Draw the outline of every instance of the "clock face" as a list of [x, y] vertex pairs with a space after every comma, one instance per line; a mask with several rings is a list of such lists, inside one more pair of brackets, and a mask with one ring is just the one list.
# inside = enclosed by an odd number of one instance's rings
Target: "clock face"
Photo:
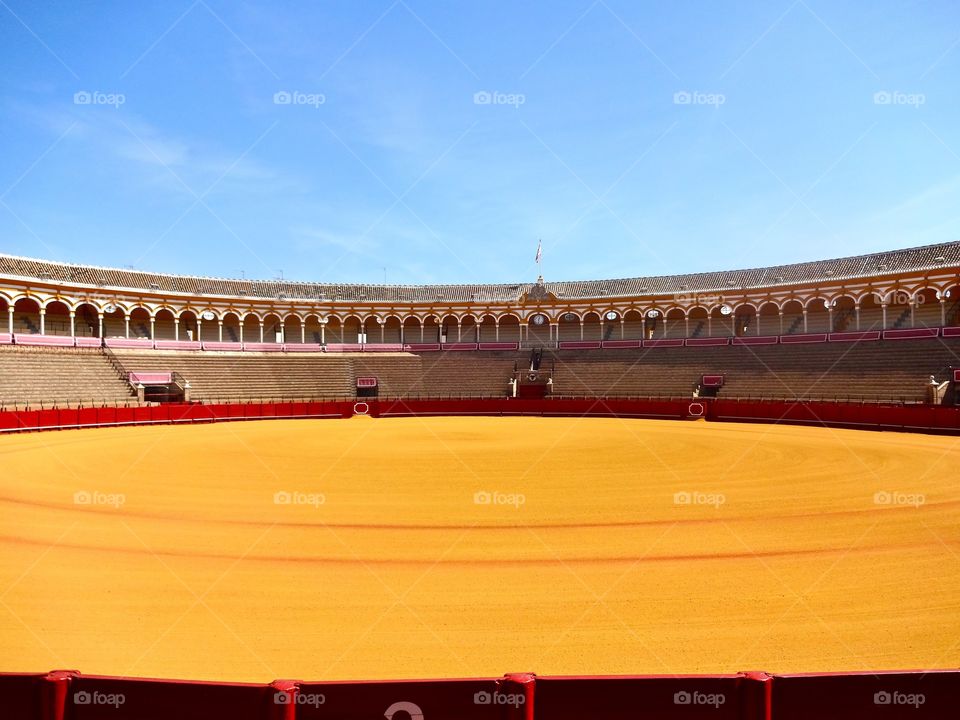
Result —
[[720, 309], [721, 314], [725, 316], [730, 315], [732, 312], [732, 308], [728, 305], [723, 305]]
[[564, 321], [571, 322], [573, 322], [577, 320], [577, 316], [573, 313], [566, 313], [563, 317]]
[[607, 320], [615, 320], [618, 318], [618, 314], [614, 311], [606, 312], [606, 316], [605, 316]]
[[539, 314], [533, 316], [532, 320], [535, 325], [541, 326], [547, 323], [547, 317], [541, 314]]
[[212, 320], [215, 318], [215, 314], [210, 311], [206, 311], [201, 314], [201, 319], [208, 321]]
[[659, 310], [653, 309], [649, 311], [648, 310], [647, 317], [653, 319], [658, 318], [661, 314]]

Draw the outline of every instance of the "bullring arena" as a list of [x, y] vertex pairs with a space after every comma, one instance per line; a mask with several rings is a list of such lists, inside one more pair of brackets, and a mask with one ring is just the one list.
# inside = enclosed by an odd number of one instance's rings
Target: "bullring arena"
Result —
[[[337, 679], [498, 675], [506, 668], [537, 668], [542, 674], [711, 673], [758, 667], [779, 672], [891, 669], [960, 665], [960, 573], [943, 571], [959, 562], [955, 515], [960, 496], [954, 477], [960, 451], [954, 438], [808, 428], [593, 418], [491, 418], [483, 417], [281, 421], [23, 435], [4, 441], [2, 576], [8, 612], [36, 630], [7, 628], [1, 653], [27, 669], [76, 666], [92, 673], [253, 682], [287, 675]], [[302, 494], [302, 504], [275, 504], [277, 493]], [[901, 504], [877, 504], [875, 494], [900, 494]], [[75, 492], [99, 493], [90, 504], [74, 505]]]
[[[115, 717], [95, 699], [121, 697], [136, 717], [203, 716], [213, 695], [235, 717], [377, 717], [396, 699], [436, 717], [575, 717], [591, 691], [643, 699], [664, 718], [705, 697], [712, 717], [861, 717], [881, 703], [916, 717], [950, 717], [960, 664], [960, 539], [957, 529], [960, 410], [960, 242], [867, 256], [748, 271], [602, 282], [418, 288], [331, 286], [185, 278], [0, 257], [0, 303], [9, 331], [0, 335], [0, 516], [0, 692], [15, 688], [22, 717]], [[431, 676], [449, 681], [343, 684], [349, 680], [412, 680]], [[594, 697], [591, 713], [628, 717], [628, 704], [598, 712]], [[514, 697], [506, 710], [488, 698]], [[197, 684], [129, 679], [174, 678]]]

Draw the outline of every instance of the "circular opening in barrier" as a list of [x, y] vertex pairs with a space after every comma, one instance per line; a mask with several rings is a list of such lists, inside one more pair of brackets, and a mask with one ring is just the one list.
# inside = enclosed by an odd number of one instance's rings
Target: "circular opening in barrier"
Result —
[[702, 403], [695, 402], [690, 404], [688, 408], [688, 414], [691, 416], [701, 417], [704, 413], [704, 407]]
[[369, 410], [369, 405], [364, 402], [357, 402], [354, 406], [354, 413], [358, 415], [364, 415], [368, 414]]

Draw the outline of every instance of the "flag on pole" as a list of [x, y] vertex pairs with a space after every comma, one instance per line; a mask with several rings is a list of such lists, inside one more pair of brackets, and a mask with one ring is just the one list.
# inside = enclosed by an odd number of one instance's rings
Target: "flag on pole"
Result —
[[540, 264], [542, 257], [542, 241], [538, 239], [538, 245], [535, 260], [536, 264]]

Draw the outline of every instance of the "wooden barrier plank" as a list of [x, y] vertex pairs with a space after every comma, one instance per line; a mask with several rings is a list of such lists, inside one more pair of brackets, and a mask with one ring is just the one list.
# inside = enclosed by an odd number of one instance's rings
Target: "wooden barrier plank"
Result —
[[525, 709], [528, 697], [519, 686], [508, 681], [495, 679], [468, 679], [464, 680], [437, 680], [364, 683], [356, 682], [298, 683], [297, 704], [297, 720], [367, 720], [385, 717], [394, 720], [427, 720], [434, 718], [441, 720], [501, 720]]
[[536, 717], [551, 720], [580, 720], [584, 718], [601, 718], [605, 720], [631, 720], [673, 718], [710, 718], [714, 720], [739, 720], [765, 717], [764, 711], [755, 707], [757, 694], [749, 692], [748, 687], [758, 681], [743, 675], [716, 676], [613, 677], [605, 678], [560, 678], [540, 677], [536, 679], [534, 703]]
[[888, 672], [815, 675], [774, 675], [772, 685], [772, 702], [775, 720], [849, 720], [853, 718], [903, 718], [944, 720], [957, 717], [957, 699], [960, 694], [960, 674], [955, 671], [932, 671], [922, 672]]
[[234, 720], [263, 720], [279, 716], [277, 712], [285, 706], [275, 702], [275, 690], [266, 685], [174, 681], [86, 676], [81, 675], [70, 680], [65, 704], [66, 716], [73, 720], [117, 720], [121, 718], [135, 718], [139, 720], [209, 720], [213, 718], [230, 718]]
[[40, 720], [45, 717], [43, 710], [44, 706], [43, 699], [44, 674], [24, 674], [0, 673], [0, 706], [4, 718], [31, 720]]

